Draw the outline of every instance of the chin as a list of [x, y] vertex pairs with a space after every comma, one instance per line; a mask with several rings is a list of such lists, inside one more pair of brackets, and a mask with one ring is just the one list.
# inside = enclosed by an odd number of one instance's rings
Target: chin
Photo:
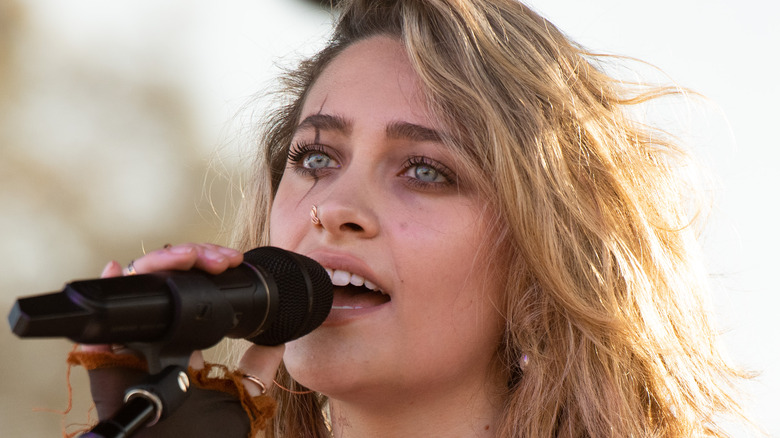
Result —
[[[365, 354], [364, 347], [350, 346], [342, 339], [337, 340], [324, 330], [318, 329], [308, 335], [287, 344], [284, 355], [284, 364], [292, 378], [307, 388], [322, 393], [327, 396], [337, 398], [360, 391], [364, 391], [377, 384], [378, 370], [371, 370], [372, 363]], [[359, 353], [361, 357], [356, 357], [354, 353]]]
[[344, 364], [338, 365], [334, 357], [335, 351], [332, 347], [333, 341], [321, 333], [321, 328], [307, 335], [286, 344], [283, 360], [286, 368], [292, 377], [301, 384], [313, 390], [322, 391], [320, 382], [333, 379], [336, 374], [336, 368], [341, 367], [341, 373], [345, 372]]

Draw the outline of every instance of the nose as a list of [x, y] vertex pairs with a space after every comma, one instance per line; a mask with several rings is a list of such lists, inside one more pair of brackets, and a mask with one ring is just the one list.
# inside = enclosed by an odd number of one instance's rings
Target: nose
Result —
[[336, 183], [322, 200], [316, 204], [316, 217], [318, 221], [312, 218], [313, 226], [320, 228], [335, 238], [346, 238], [350, 236], [360, 238], [370, 238], [376, 236], [379, 232], [380, 225], [376, 212], [375, 197], [370, 194], [366, 187], [357, 187], [353, 185], [341, 184]]

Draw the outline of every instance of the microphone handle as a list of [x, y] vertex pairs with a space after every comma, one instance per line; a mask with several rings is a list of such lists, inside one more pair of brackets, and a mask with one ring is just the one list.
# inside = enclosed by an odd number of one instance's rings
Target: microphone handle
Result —
[[76, 342], [88, 344], [151, 342], [174, 335], [168, 332], [173, 328], [178, 332], [187, 331], [186, 348], [201, 349], [210, 347], [224, 337], [248, 337], [261, 332], [273, 322], [278, 295], [273, 279], [263, 273], [260, 267], [245, 263], [215, 276], [201, 271], [165, 271], [148, 274], [71, 282], [60, 292], [18, 299], [8, 317], [14, 333], [21, 337], [66, 337]]

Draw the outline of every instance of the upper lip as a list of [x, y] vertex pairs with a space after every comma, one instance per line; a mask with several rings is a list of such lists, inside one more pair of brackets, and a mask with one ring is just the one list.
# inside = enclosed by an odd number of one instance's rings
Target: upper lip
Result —
[[342, 252], [324, 249], [317, 249], [306, 254], [306, 256], [316, 261], [324, 267], [334, 270], [341, 270], [356, 274], [377, 285], [383, 292], [387, 291], [384, 282], [380, 281], [372, 270], [365, 261], [354, 255]]

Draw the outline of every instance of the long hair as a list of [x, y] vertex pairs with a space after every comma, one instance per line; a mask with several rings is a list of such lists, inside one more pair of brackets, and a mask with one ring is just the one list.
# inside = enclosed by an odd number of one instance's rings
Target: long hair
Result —
[[[706, 305], [707, 282], [698, 253], [691, 201], [699, 198], [681, 172], [690, 165], [687, 155], [661, 132], [628, 117], [631, 106], [679, 92], [675, 88], [628, 86], [600, 70], [601, 57], [586, 52], [532, 10], [514, 0], [344, 0], [333, 38], [324, 49], [284, 77], [286, 100], [269, 120], [259, 151], [255, 177], [246, 188], [238, 245], [247, 248], [267, 243], [270, 206], [285, 166], [287, 152], [307, 92], [329, 62], [353, 42], [377, 35], [389, 35], [401, 41], [418, 76], [428, 106], [449, 135], [445, 140], [479, 182], [478, 191], [497, 216], [498, 255], [507, 267], [502, 302], [497, 304], [505, 316], [505, 333], [498, 359], [510, 376], [498, 437], [724, 436], [715, 419], [740, 412], [731, 395], [741, 374], [721, 357]], [[328, 437], [323, 395], [278, 391], [279, 414], [266, 436]], [[294, 391], [306, 391], [281, 369], [279, 383]]]

